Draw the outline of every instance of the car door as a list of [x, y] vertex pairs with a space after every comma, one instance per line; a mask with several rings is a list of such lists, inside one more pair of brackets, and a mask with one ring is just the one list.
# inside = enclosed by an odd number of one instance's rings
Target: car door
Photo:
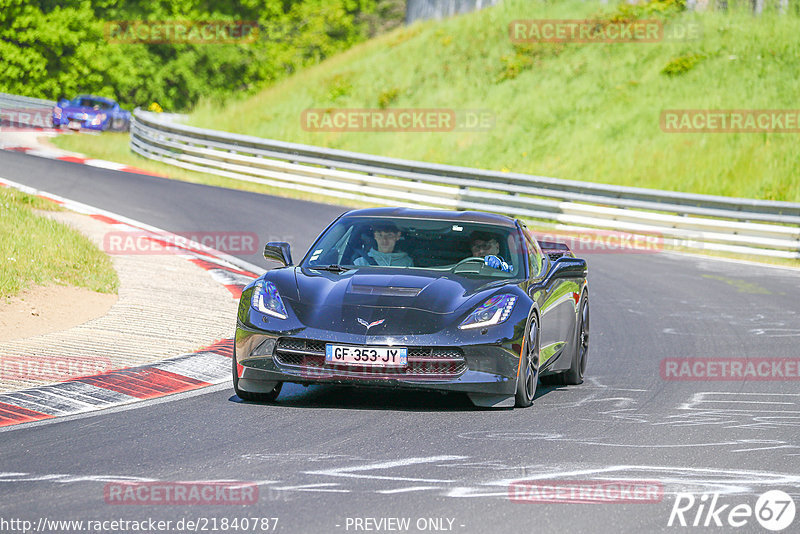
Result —
[[540, 365], [544, 366], [553, 358], [561, 354], [574, 332], [576, 317], [576, 303], [574, 295], [579, 294], [580, 286], [578, 280], [564, 279], [547, 279], [547, 273], [550, 269], [552, 262], [548, 256], [542, 252], [535, 238], [526, 227], [523, 232], [528, 249], [530, 270], [532, 282], [529, 288], [529, 295], [538, 303], [540, 312]]

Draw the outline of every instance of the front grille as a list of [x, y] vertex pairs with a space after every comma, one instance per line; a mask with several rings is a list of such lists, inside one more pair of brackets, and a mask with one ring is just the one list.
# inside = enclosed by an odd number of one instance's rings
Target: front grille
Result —
[[467, 368], [462, 350], [457, 347], [408, 347], [408, 366], [399, 368], [378, 368], [365, 366], [330, 364], [325, 361], [325, 348], [326, 342], [322, 341], [293, 338], [279, 338], [274, 354], [275, 361], [280, 365], [298, 368], [310, 376], [342, 375], [347, 376], [414, 378], [437, 378], [450, 379], [463, 373]]

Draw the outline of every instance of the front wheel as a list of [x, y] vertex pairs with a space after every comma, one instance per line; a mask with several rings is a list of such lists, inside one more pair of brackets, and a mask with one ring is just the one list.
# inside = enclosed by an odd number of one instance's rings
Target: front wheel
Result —
[[115, 132], [122, 132], [127, 130], [127, 122], [124, 118], [116, 117], [110, 121], [110, 125], [108, 129]]
[[539, 330], [537, 316], [533, 315], [526, 330], [517, 381], [517, 389], [515, 397], [515, 406], [521, 408], [531, 406], [535, 395], [539, 376]]
[[266, 393], [262, 393], [250, 392], [242, 390], [238, 387], [239, 380], [237, 366], [237, 361], [235, 351], [232, 358], [232, 367], [233, 385], [236, 395], [243, 400], [257, 402], [274, 402], [280, 394], [283, 383], [279, 381], [272, 390]]

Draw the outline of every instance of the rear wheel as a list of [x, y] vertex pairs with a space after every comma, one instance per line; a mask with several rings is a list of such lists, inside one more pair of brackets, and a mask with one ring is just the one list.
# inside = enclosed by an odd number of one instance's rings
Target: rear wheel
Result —
[[589, 315], [588, 294], [584, 292], [581, 299], [579, 309], [578, 322], [576, 326], [576, 337], [575, 348], [570, 369], [564, 375], [564, 383], [570, 385], [577, 385], [583, 382], [587, 361], [589, 342]]
[[536, 315], [533, 315], [526, 330], [523, 348], [517, 382], [517, 389], [515, 397], [515, 407], [528, 407], [532, 405], [536, 390], [539, 377], [539, 334], [538, 321]]
[[236, 395], [243, 400], [247, 401], [262, 402], [274, 402], [280, 394], [283, 382], [278, 382], [274, 388], [270, 392], [264, 393], [259, 393], [244, 391], [239, 388], [239, 381], [236, 356], [235, 351], [232, 360], [232, 367], [233, 385]]

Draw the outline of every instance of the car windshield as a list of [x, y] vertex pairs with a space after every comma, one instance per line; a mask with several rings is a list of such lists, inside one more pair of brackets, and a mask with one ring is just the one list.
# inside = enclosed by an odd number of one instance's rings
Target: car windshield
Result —
[[85, 97], [79, 97], [74, 99], [71, 103], [71, 105], [81, 107], [88, 107], [92, 108], [96, 110], [101, 110], [110, 109], [114, 106], [112, 104], [106, 101]]
[[[522, 276], [524, 272], [524, 250], [516, 228], [487, 224], [405, 218], [345, 217], [336, 222], [317, 241], [306, 256], [303, 267], [341, 271], [356, 268], [388, 267], [402, 269], [410, 268], [443, 271], [472, 276], [508, 278]], [[485, 264], [485, 256], [495, 255], [508, 265], [504, 271], [501, 265], [494, 267]]]

